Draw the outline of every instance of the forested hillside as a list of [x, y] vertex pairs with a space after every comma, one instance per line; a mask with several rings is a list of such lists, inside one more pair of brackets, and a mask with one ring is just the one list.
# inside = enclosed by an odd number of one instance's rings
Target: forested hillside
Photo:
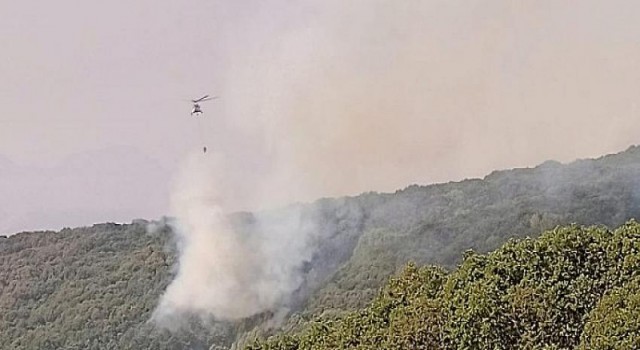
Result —
[[599, 227], [568, 226], [547, 232], [538, 239], [511, 240], [496, 251], [483, 255], [467, 252], [461, 265], [450, 274], [438, 267], [408, 265], [398, 276], [392, 278], [369, 306], [334, 319], [321, 319], [305, 324], [298, 333], [276, 335], [267, 341], [259, 341], [247, 346], [247, 350], [342, 349], [546, 349], [640, 349], [640, 224], [632, 221], [614, 231]]
[[[426, 264], [440, 266], [442, 270], [429, 269], [429, 274], [448, 280], [457, 273], [445, 274], [462, 261], [462, 253], [470, 248], [481, 254], [498, 248], [510, 238], [534, 237], [546, 230], [573, 223], [616, 227], [635, 217], [640, 217], [640, 148], [631, 146], [627, 151], [593, 160], [583, 160], [564, 165], [554, 162], [547, 162], [535, 168], [497, 171], [481, 179], [425, 186], [412, 186], [392, 194], [368, 193], [353, 197], [320, 200], [310, 204], [300, 204], [278, 210], [283, 213], [297, 209], [302, 220], [294, 230], [315, 232], [313, 256], [301, 266], [303, 283], [292, 297], [290, 307], [296, 314], [285, 326], [290, 329], [304, 328], [307, 320], [323, 315], [326, 319], [353, 314], [349, 311], [367, 306], [391, 276], [412, 260], [418, 267]], [[238, 323], [203, 323], [196, 319], [186, 321], [174, 332], [156, 328], [148, 320], [175, 271], [177, 260], [172, 235], [167, 225], [156, 225], [158, 229], [149, 231], [144, 221], [126, 225], [105, 224], [56, 232], [22, 233], [0, 239], [0, 349], [207, 349], [212, 346], [229, 347], [238, 335], [247, 340], [261, 331], [242, 336], [243, 332], [270, 315], [259, 315], [254, 319]], [[248, 235], [262, 227], [256, 223], [268, 213], [240, 213], [231, 216], [234, 228]], [[636, 285], [619, 285], [615, 295], [631, 295], [637, 291]], [[612, 295], [605, 304], [595, 306], [594, 312], [621, 301]], [[600, 310], [599, 317], [604, 321], [615, 322]], [[597, 324], [584, 326], [597, 332]]]
[[215, 337], [218, 343], [229, 344], [232, 339], [225, 339], [231, 332], [221, 324], [205, 327], [197, 321], [187, 325], [177, 333], [157, 329], [148, 322], [160, 295], [170, 281], [171, 267], [175, 262], [174, 254], [166, 252], [170, 232], [160, 230], [152, 234], [147, 233], [145, 222], [128, 225], [102, 224], [88, 228], [66, 229], [59, 232], [23, 233], [0, 240], [0, 349], [207, 349]]
[[483, 179], [466, 180], [461, 182], [424, 186], [412, 186], [392, 194], [368, 194], [346, 199], [318, 201], [314, 206], [334, 208], [327, 217], [335, 217], [334, 212], [344, 213], [340, 222], [349, 222], [349, 218], [358, 217], [361, 222], [356, 236], [334, 246], [349, 247], [349, 257], [307, 304], [307, 314], [357, 308], [367, 304], [390, 275], [410, 261], [421, 264], [435, 264], [451, 269], [460, 261], [462, 252], [468, 249], [483, 253], [497, 248], [509, 238], [535, 236], [558, 225], [576, 223], [585, 225], [598, 224], [615, 227], [632, 218], [640, 217], [640, 147], [631, 147], [627, 151], [593, 160], [581, 160], [565, 165], [551, 161], [531, 169], [519, 169], [494, 172]]

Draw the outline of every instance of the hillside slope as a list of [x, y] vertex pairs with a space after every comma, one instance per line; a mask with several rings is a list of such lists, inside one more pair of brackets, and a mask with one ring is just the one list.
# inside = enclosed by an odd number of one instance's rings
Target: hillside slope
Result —
[[511, 240], [496, 251], [483, 255], [467, 252], [461, 265], [449, 274], [437, 267], [418, 268], [414, 265], [407, 266], [402, 273], [392, 279], [368, 307], [336, 319], [318, 320], [305, 324], [300, 332], [275, 336], [264, 342], [258, 341], [245, 348], [249, 350], [302, 349], [487, 349], [636, 349], [640, 347], [640, 224], [632, 221], [614, 231], [599, 227], [568, 226], [547, 232], [538, 239]]
[[[306, 314], [311, 314], [357, 308], [366, 305], [389, 276], [410, 261], [420, 264], [436, 264], [450, 269], [460, 262], [461, 253], [469, 248], [483, 253], [495, 249], [512, 237], [533, 237], [554, 226], [575, 223], [586, 225], [601, 224], [614, 228], [633, 218], [640, 217], [640, 148], [632, 147], [624, 152], [591, 160], [581, 160], [565, 165], [550, 161], [531, 169], [518, 169], [494, 172], [483, 179], [466, 180], [461, 182], [424, 186], [412, 186], [392, 194], [366, 194], [356, 197], [315, 203], [316, 207], [342, 204], [339, 208], [346, 207], [360, 219], [359, 231], [344, 241], [333, 245], [351, 249], [349, 257], [308, 302]], [[334, 240], [341, 240], [343, 236], [336, 234]]]
[[[281, 209], [278, 213], [298, 212], [300, 221], [286, 228], [301, 233], [313, 231], [315, 245], [312, 257], [301, 266], [302, 284], [293, 297], [290, 306], [299, 312], [286, 327], [297, 327], [317, 315], [337, 315], [368, 305], [389, 277], [411, 261], [419, 265], [432, 264], [451, 270], [461, 261], [462, 253], [469, 248], [482, 254], [495, 249], [511, 238], [534, 237], [545, 230], [574, 222], [583, 225], [600, 224], [615, 228], [631, 218], [640, 217], [640, 147], [631, 147], [627, 151], [593, 160], [583, 160], [564, 165], [554, 162], [547, 162], [535, 168], [497, 171], [481, 179], [425, 186], [412, 186], [392, 194], [367, 193], [354, 197], [320, 200], [310, 204], [300, 204]], [[238, 324], [187, 322], [178, 333], [155, 329], [147, 321], [175, 271], [176, 258], [169, 228], [161, 225], [157, 233], [148, 233], [143, 222], [129, 225], [107, 224], [55, 232], [23, 233], [0, 239], [0, 348], [23, 349], [63, 348], [68, 349], [140, 348], [173, 349], [209, 348], [213, 344], [227, 348], [239, 334], [260, 321], [262, 316]], [[255, 223], [271, 213], [239, 213], [231, 217], [234, 227], [248, 235], [261, 227]], [[626, 287], [620, 293], [632, 293], [635, 289]]]
[[158, 300], [171, 278], [171, 267], [175, 262], [175, 255], [165, 252], [165, 247], [169, 242], [169, 231], [159, 231], [154, 234], [146, 233], [146, 222], [128, 225], [102, 224], [88, 228], [66, 229], [59, 232], [44, 232], [24, 233], [0, 239], [0, 349], [139, 349], [143, 348], [164, 349], [188, 349], [207, 348], [215, 339], [224, 344], [224, 335], [232, 334], [228, 329], [201, 326], [196, 322], [175, 333], [157, 329], [147, 323]]

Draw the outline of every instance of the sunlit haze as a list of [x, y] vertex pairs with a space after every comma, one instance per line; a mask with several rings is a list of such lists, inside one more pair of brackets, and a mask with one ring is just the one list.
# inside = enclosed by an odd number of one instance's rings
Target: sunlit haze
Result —
[[[372, 191], [393, 191], [414, 183], [424, 184], [484, 176], [493, 170], [536, 165], [548, 159], [566, 161], [620, 151], [638, 142], [640, 123], [637, 104], [640, 87], [640, 3], [633, 1], [384, 1], [380, 0], [322, 1], [119, 1], [95, 2], [62, 0], [53, 2], [27, 1], [0, 1], [0, 235], [34, 229], [49, 229], [139, 218], [153, 219], [170, 214], [169, 196], [177, 171], [189, 156], [214, 165], [224, 211], [264, 209], [292, 202]], [[202, 119], [191, 117], [191, 99], [207, 94], [220, 97], [202, 104]]]

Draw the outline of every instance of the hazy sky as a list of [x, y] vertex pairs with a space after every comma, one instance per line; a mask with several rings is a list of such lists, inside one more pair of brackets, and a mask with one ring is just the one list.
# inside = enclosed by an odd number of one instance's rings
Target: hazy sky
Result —
[[[92, 153], [90, 163], [113, 162], [113, 150], [130, 149], [162, 169], [148, 174], [148, 182], [167, 187], [138, 192], [135, 203], [113, 220], [164, 214], [167, 206], [155, 198], [151, 204], [143, 199], [167, 192], [171, 177], [188, 153], [207, 145], [219, 164], [227, 209], [251, 208], [371, 190], [391, 191], [413, 183], [425, 184], [485, 175], [493, 169], [535, 165], [549, 158], [565, 161], [623, 150], [640, 139], [640, 117], [637, 106], [640, 89], [640, 4], [635, 1], [383, 1], [379, 0], [253, 1], [120, 1], [96, 2], [61, 0], [53, 2], [0, 0], [0, 187], [0, 195], [11, 189], [10, 205], [0, 206], [0, 215], [15, 217], [27, 210], [40, 199], [32, 178], [3, 174], [3, 156], [19, 167], [75, 175], [64, 166], [69, 158]], [[68, 180], [50, 193], [81, 192], [86, 195], [50, 201], [52, 207], [65, 207], [70, 216], [76, 206], [122, 210], [122, 199], [110, 201], [96, 195], [90, 183]], [[146, 174], [95, 172], [89, 175], [115, 192], [137, 193]], [[222, 98], [204, 104], [205, 118], [199, 122], [190, 117], [188, 99], [209, 93]], [[47, 226], [36, 216], [19, 228]], [[63, 222], [74, 225], [98, 220], [88, 216]]]

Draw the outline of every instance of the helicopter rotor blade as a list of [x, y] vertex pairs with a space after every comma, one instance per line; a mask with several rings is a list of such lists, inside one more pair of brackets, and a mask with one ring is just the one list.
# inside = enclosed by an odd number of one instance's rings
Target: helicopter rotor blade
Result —
[[193, 103], [197, 103], [210, 100], [220, 98], [217, 96], [212, 96], [206, 95], [198, 99], [191, 99], [187, 101], [189, 101]]
[[206, 95], [198, 99], [194, 100], [191, 100], [195, 103], [200, 102], [204, 100], [210, 96], [208, 95]]

